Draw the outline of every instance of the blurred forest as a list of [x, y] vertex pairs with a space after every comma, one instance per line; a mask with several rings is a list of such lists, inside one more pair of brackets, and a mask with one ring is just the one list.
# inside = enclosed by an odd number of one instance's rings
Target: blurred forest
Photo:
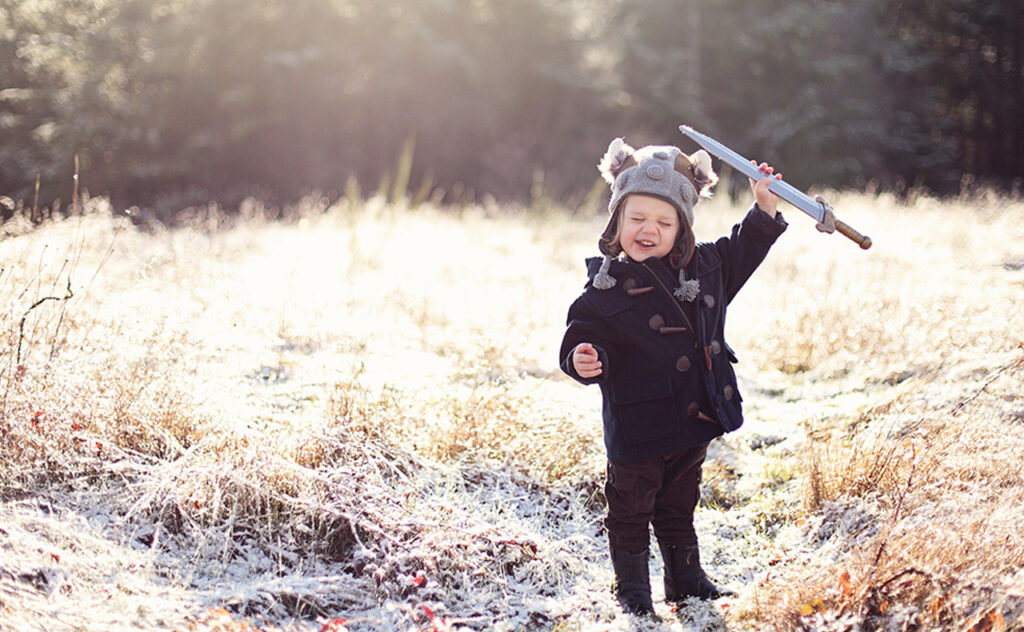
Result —
[[599, 178], [595, 166], [609, 139], [622, 134], [631, 144], [668, 143], [695, 149], [676, 129], [685, 121], [756, 159], [770, 160], [798, 186], [877, 187], [896, 191], [920, 186], [945, 195], [979, 183], [1017, 191], [1024, 176], [1024, 10], [1019, 0], [563, 0], [0, 0], [0, 194], [6, 195], [5, 215], [36, 203], [49, 207], [71, 197], [75, 155], [80, 159], [81, 185], [121, 206], [143, 205], [168, 214], [185, 205], [215, 200], [230, 206], [248, 195], [284, 202], [313, 190], [335, 197], [357, 182], [367, 189], [466, 197], [476, 194], [526, 202], [541, 195], [577, 201]]

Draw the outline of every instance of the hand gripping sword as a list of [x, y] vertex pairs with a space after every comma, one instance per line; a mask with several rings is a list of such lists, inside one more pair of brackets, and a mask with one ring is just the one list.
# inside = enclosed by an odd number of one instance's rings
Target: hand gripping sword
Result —
[[[839, 232], [859, 245], [863, 249], [869, 249], [872, 244], [871, 238], [863, 235], [845, 223], [835, 218], [833, 208], [819, 195], [812, 198], [784, 181], [773, 178], [767, 189], [818, 221], [817, 227], [819, 231], [827, 233]], [[738, 171], [756, 182], [767, 175], [744, 157], [715, 140], [696, 131], [688, 125], [681, 125], [680, 131], [691, 138], [707, 150]]]

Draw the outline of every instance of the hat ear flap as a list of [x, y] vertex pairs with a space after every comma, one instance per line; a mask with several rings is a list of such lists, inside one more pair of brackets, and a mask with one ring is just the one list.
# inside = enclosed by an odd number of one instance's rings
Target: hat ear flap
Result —
[[699, 196], [709, 197], [711, 187], [718, 182], [718, 177], [712, 168], [710, 155], [702, 149], [688, 156], [682, 153], [677, 154], [674, 165], [675, 170], [683, 174], [693, 185]]
[[602, 176], [609, 185], [613, 184], [617, 176], [628, 167], [638, 164], [634, 156], [635, 149], [629, 145], [620, 137], [613, 140], [599, 163], [598, 168]]

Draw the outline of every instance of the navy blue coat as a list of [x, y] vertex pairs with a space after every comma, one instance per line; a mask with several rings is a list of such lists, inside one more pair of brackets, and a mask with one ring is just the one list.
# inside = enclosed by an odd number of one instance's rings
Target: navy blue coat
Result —
[[[699, 243], [687, 268], [687, 277], [700, 281], [700, 293], [694, 303], [679, 302], [671, 293], [678, 285], [678, 274], [661, 259], [651, 258], [642, 262], [613, 260], [609, 272], [617, 281], [614, 287], [603, 291], [591, 285], [602, 260], [595, 257], [587, 260], [589, 280], [582, 294], [571, 304], [560, 352], [561, 369], [582, 384], [600, 383], [603, 400], [604, 440], [610, 462], [628, 463], [671, 454], [739, 428], [743, 421], [740, 395], [733, 366], [737, 358], [724, 339], [726, 308], [788, 225], [780, 213], [774, 219], [755, 205], [730, 234], [712, 243]], [[600, 375], [589, 379], [579, 377], [572, 364], [572, 351], [582, 341], [594, 345], [604, 369]]]

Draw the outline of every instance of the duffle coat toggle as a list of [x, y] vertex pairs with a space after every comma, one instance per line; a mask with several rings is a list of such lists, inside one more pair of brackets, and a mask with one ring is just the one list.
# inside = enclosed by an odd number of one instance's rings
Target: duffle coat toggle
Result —
[[663, 326], [658, 329], [660, 335], [665, 335], [674, 334], [687, 332], [689, 330], [685, 327], [679, 327]]

